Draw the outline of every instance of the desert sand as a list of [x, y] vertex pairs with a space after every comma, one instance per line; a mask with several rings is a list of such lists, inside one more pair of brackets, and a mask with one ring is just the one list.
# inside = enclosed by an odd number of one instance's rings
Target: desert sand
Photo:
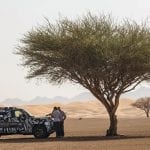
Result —
[[131, 119], [120, 118], [118, 121], [118, 133], [122, 135], [118, 137], [105, 137], [105, 133], [107, 128], [109, 124], [108, 119], [100, 119], [96, 118], [98, 119], [81, 119], [83, 120], [75, 119], [67, 119], [65, 122], [65, 137], [62, 139], [57, 139], [55, 138], [55, 134], [51, 135], [48, 139], [34, 139], [33, 136], [18, 135], [4, 136], [0, 137], [0, 150], [149, 150], [150, 148], [150, 119], [144, 118], [129, 118]]
[[[97, 100], [90, 100], [86, 102], [84, 102], [78, 101], [70, 103], [65, 104], [61, 103], [57, 103], [45, 105], [30, 105], [18, 106], [22, 108], [23, 108], [33, 115], [38, 116], [43, 116], [51, 112], [54, 106], [60, 106], [66, 113], [68, 118], [107, 118], [108, 116], [108, 115], [104, 106]], [[141, 118], [145, 117], [145, 112], [130, 105], [134, 102], [134, 101], [130, 99], [121, 99], [120, 102], [120, 104], [118, 108], [117, 113], [118, 118], [137, 118], [135, 117]]]
[[54, 106], [59, 106], [66, 112], [67, 116], [65, 123], [65, 137], [62, 139], [55, 139], [55, 133], [51, 135], [48, 139], [34, 139], [33, 136], [18, 135], [0, 136], [0, 150], [51, 150], [110, 150], [150, 150], [150, 119], [145, 117], [144, 112], [131, 106], [134, 100], [126, 99], [121, 99], [119, 107], [117, 112], [118, 120], [118, 133], [122, 135], [115, 137], [105, 137], [106, 130], [109, 125], [109, 121], [107, 113], [104, 107], [100, 102], [95, 100], [91, 100], [86, 102], [75, 102], [66, 104], [62, 104], [58, 103], [46, 105], [32, 105], [18, 106], [23, 108], [32, 114], [36, 116], [43, 116], [52, 111]]

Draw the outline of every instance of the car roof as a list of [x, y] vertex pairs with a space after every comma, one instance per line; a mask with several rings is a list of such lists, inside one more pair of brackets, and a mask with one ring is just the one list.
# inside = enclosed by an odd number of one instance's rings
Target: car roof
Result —
[[12, 107], [0, 107], [0, 110], [15, 110], [20, 108]]

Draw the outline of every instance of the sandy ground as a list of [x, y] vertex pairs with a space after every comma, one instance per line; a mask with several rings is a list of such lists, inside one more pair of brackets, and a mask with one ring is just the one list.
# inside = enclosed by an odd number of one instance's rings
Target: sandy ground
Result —
[[14, 135], [8, 136], [2, 136], [0, 139], [0, 150], [150, 150], [150, 119], [145, 118], [119, 119], [118, 124], [118, 133], [122, 135], [118, 137], [112, 137], [114, 138], [104, 136], [109, 123], [107, 119], [100, 119], [96, 118], [98, 119], [84, 119], [80, 120], [76, 119], [67, 119], [65, 122], [65, 137], [62, 139], [57, 139], [55, 138], [55, 134], [51, 135], [48, 139], [34, 139], [33, 136]]
[[[104, 118], [108, 117], [108, 113], [106, 111], [105, 107], [97, 100], [90, 100], [86, 102], [74, 102], [66, 104], [60, 103], [51, 104], [47, 105], [32, 105], [18, 106], [26, 110], [32, 114], [36, 116], [43, 116], [51, 112], [52, 111], [54, 106], [60, 106], [66, 113], [68, 118], [93, 118], [91, 117], [98, 118]], [[128, 99], [121, 99], [120, 102], [119, 107], [117, 111], [117, 114], [119, 118], [132, 118], [141, 117], [145, 117], [145, 115], [144, 111], [141, 110], [130, 105], [135, 101]]]

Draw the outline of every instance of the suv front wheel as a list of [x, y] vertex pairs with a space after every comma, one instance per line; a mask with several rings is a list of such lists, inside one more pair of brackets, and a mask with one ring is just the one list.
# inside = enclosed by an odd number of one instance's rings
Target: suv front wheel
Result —
[[33, 134], [35, 138], [48, 138], [49, 134], [48, 134], [45, 126], [43, 125], [44, 126], [41, 125], [39, 126], [35, 126], [33, 129]]

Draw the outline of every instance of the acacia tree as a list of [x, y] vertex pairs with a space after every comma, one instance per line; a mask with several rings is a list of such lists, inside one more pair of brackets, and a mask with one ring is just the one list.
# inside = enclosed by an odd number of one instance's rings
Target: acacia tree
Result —
[[142, 110], [145, 112], [147, 117], [149, 117], [150, 109], [150, 97], [144, 97], [146, 98], [141, 98], [137, 100], [137, 101], [132, 104], [132, 106], [133, 106]]
[[70, 20], [64, 17], [52, 25], [48, 20], [45, 25], [37, 27], [26, 33], [21, 40], [21, 44], [17, 49], [17, 54], [21, 55], [23, 59], [23, 66], [28, 68], [29, 70], [27, 78], [46, 78], [51, 83], [56, 83], [60, 84], [68, 80], [80, 84], [91, 92], [105, 107], [109, 115], [110, 121], [110, 125], [107, 131], [107, 135], [112, 136], [117, 135], [117, 118], [116, 113], [119, 103], [120, 95], [133, 89], [141, 82], [150, 78], [150, 28], [146, 25], [140, 25], [135, 22], [131, 22], [127, 20], [119, 24], [112, 19], [109, 15], [102, 15], [96, 16], [89, 13], [87, 15], [75, 20]]

